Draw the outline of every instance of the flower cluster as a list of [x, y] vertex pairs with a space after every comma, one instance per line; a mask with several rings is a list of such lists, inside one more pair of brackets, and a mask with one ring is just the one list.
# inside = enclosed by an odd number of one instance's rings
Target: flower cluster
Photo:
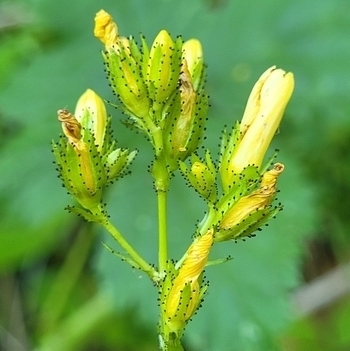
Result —
[[136, 151], [130, 152], [128, 149], [116, 148], [116, 142], [111, 140], [110, 123], [103, 100], [93, 91], [88, 89], [80, 98], [77, 104], [74, 115], [65, 109], [58, 110], [58, 118], [62, 125], [64, 135], [58, 143], [53, 143], [53, 150], [60, 175], [64, 185], [68, 191], [80, 204], [84, 208], [94, 213], [101, 202], [103, 188], [116, 179], [124, 175], [129, 165], [136, 155]]
[[[200, 306], [209, 285], [202, 280], [212, 246], [217, 243], [251, 236], [282, 208], [281, 204], [273, 205], [277, 191], [277, 181], [285, 166], [280, 163], [264, 162], [265, 155], [273, 137], [277, 130], [294, 88], [294, 75], [272, 66], [261, 75], [250, 94], [242, 120], [233, 126], [231, 133], [223, 132], [219, 158], [216, 163], [208, 149], [202, 158], [196, 152], [203, 136], [209, 99], [204, 90], [205, 69], [201, 44], [196, 38], [183, 42], [180, 36], [174, 39], [164, 30], [160, 31], [150, 47], [142, 35], [140, 47], [132, 37], [120, 36], [118, 27], [109, 14], [102, 10], [96, 13], [94, 35], [104, 43], [103, 57], [111, 87], [120, 100], [119, 108], [128, 116], [128, 124], [145, 133], [152, 144], [155, 152], [155, 157], [151, 169], [157, 191], [159, 210], [159, 270], [145, 261], [108, 220], [101, 208], [102, 191], [105, 186], [125, 174], [137, 152], [117, 147], [111, 136], [110, 123], [104, 103], [100, 97], [91, 90], [87, 90], [78, 101], [74, 115], [66, 109], [58, 110], [58, 119], [62, 123], [63, 135], [58, 143], [53, 143], [53, 150], [63, 184], [81, 205], [86, 218], [101, 223], [120, 244], [128, 255], [117, 254], [135, 267], [143, 269], [158, 287], [161, 316], [159, 325], [161, 346], [179, 342], [185, 327]], [[182, 259], [176, 263], [167, 259], [166, 224], [166, 195], [171, 177], [178, 168], [188, 184], [206, 201], [208, 208], [205, 217], [199, 224], [191, 244]]]
[[105, 47], [103, 55], [111, 87], [122, 103], [120, 107], [129, 116], [131, 124], [145, 133], [153, 145], [155, 149], [157, 159], [162, 161], [170, 172], [178, 169], [178, 160], [184, 160], [196, 150], [202, 139], [206, 114], [208, 107], [208, 97], [204, 91], [204, 70], [202, 49], [199, 40], [192, 39], [183, 43], [181, 36], [173, 40], [167, 31], [163, 30], [159, 32], [150, 48], [142, 36], [140, 48], [132, 37], [128, 38], [120, 36], [118, 28], [110, 15], [101, 9], [95, 16], [95, 36], [102, 41]]

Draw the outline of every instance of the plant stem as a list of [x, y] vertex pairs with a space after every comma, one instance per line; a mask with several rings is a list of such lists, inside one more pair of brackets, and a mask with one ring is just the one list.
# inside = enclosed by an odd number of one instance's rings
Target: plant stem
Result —
[[100, 222], [105, 228], [113, 237], [128, 254], [140, 267], [143, 271], [149, 275], [152, 280], [158, 275], [155, 269], [141, 257], [141, 256], [127, 241], [117, 228], [110, 222], [108, 218], [104, 218], [104, 220]]
[[159, 346], [161, 351], [184, 351], [184, 349], [183, 347], [180, 339], [176, 337], [174, 333], [172, 333], [170, 338], [168, 334], [169, 339], [165, 340], [160, 336], [160, 344]]
[[157, 191], [158, 209], [158, 218], [159, 240], [159, 272], [165, 272], [168, 258], [167, 228], [167, 191], [159, 190]]

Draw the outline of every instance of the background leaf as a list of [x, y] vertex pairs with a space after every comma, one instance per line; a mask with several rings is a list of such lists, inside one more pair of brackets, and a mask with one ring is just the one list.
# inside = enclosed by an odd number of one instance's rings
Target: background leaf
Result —
[[[0, 218], [0, 271], [18, 278], [23, 290], [21, 298], [26, 301], [30, 292], [41, 291], [44, 280], [48, 286], [58, 272], [74, 234], [76, 221], [62, 210], [71, 200], [61, 187], [52, 162], [50, 143], [61, 131], [56, 119], [56, 109], [64, 107], [73, 110], [77, 99], [87, 88], [91, 88], [108, 100], [115, 101], [104, 74], [99, 42], [93, 38], [93, 17], [101, 7], [110, 12], [117, 22], [122, 35], [144, 33], [150, 43], [161, 28], [165, 28], [174, 36], [182, 33], [184, 40], [196, 36], [202, 43], [208, 70], [207, 85], [211, 102], [205, 146], [217, 154], [221, 129], [241, 118], [250, 89], [263, 71], [274, 64], [295, 74], [296, 89], [272, 148], [282, 149], [277, 159], [287, 166], [281, 178], [279, 199], [286, 207], [257, 237], [243, 242], [217, 245], [213, 253], [213, 259], [232, 255], [233, 260], [223, 265], [208, 268], [206, 273], [211, 285], [203, 307], [188, 328], [185, 337], [187, 350], [272, 350], [281, 347], [277, 337], [291, 322], [293, 315], [289, 302], [291, 291], [302, 281], [303, 272], [302, 253], [307, 251], [312, 234], [327, 241], [333, 256], [332, 265], [349, 258], [348, 175], [350, 130], [348, 126], [350, 85], [349, 74], [350, 47], [347, 40], [350, 27], [350, 3], [344, 0], [304, 1], [283, 2], [275, 0], [225, 1], [146, 0], [112, 1], [33, 1], [9, 1], [6, 6], [16, 4], [21, 10], [15, 28], [4, 27], [0, 16], [0, 131], [2, 138], [0, 145], [0, 201], [3, 209]], [[119, 145], [141, 150], [132, 167], [133, 175], [120, 180], [109, 191], [107, 202], [113, 221], [150, 262], [155, 263], [157, 254], [156, 201], [147, 167], [152, 159], [151, 149], [142, 136], [126, 129], [120, 122], [120, 112], [110, 108]], [[116, 245], [101, 231], [90, 254], [90, 265], [85, 266], [84, 295], [76, 286], [71, 301], [85, 301], [88, 306], [96, 291], [112, 293], [117, 315], [120, 310], [131, 308], [134, 317], [152, 327], [157, 323], [156, 291], [144, 276], [118, 260], [99, 243], [105, 240], [112, 248]], [[203, 216], [205, 205], [179, 176], [171, 187], [169, 219], [171, 256], [180, 258], [188, 245], [196, 223]], [[117, 349], [122, 341], [113, 338], [113, 330], [96, 332], [105, 348]], [[43, 334], [36, 323], [26, 321], [29, 343], [36, 344]], [[32, 321], [37, 318], [35, 302], [23, 308]], [[85, 334], [79, 348], [88, 350], [91, 340]], [[302, 337], [302, 328], [291, 331], [293, 341]], [[127, 344], [130, 349], [147, 349], [147, 340], [143, 345]], [[148, 340], [142, 328], [135, 327], [130, 329]], [[66, 317], [81, 305], [73, 305], [64, 312]], [[298, 347], [287, 350], [307, 350], [307, 344], [298, 343]], [[0, 319], [5, 329], [9, 328], [5, 313]], [[124, 323], [114, 320], [118, 329]], [[0, 14], [5, 13], [1, 4]]]

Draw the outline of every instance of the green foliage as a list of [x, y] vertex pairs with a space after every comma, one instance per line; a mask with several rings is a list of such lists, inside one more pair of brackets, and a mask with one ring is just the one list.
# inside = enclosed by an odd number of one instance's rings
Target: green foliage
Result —
[[[217, 267], [208, 267], [206, 273], [211, 285], [204, 305], [185, 333], [188, 350], [229, 351], [274, 350], [276, 337], [289, 323], [289, 291], [298, 284], [300, 277], [298, 270], [303, 238], [322, 225], [325, 213], [337, 220], [337, 227], [332, 222], [329, 229], [336, 236], [349, 232], [344, 200], [338, 200], [349, 186], [348, 167], [348, 120], [350, 84], [348, 79], [350, 10], [349, 3], [339, 0], [281, 2], [276, 0], [254, 1], [211, 2], [213, 8], [209, 8], [208, 1], [102, 1], [97, 4], [91, 0], [83, 1], [33, 1], [24, 3], [34, 14], [35, 34], [27, 29], [34, 28], [24, 22], [19, 30], [0, 36], [0, 122], [2, 138], [0, 152], [0, 198], [2, 209], [0, 227], [0, 271], [10, 273], [18, 269], [33, 269], [33, 263], [52, 255], [75, 225], [61, 211], [71, 201], [62, 189], [56, 175], [49, 150], [51, 141], [61, 129], [56, 119], [56, 110], [67, 106], [72, 110], [78, 97], [88, 86], [115, 103], [104, 76], [99, 43], [92, 37], [93, 15], [103, 6], [112, 13], [123, 34], [136, 34], [140, 31], [151, 39], [162, 27], [187, 39], [195, 37], [202, 41], [206, 63], [211, 107], [209, 115], [206, 145], [215, 150], [224, 123], [231, 126], [241, 115], [251, 87], [262, 71], [273, 64], [294, 72], [296, 79], [296, 90], [275, 142], [281, 150], [277, 160], [285, 164], [286, 169], [281, 178], [279, 199], [286, 209], [256, 238], [214, 250], [212, 260], [232, 255], [233, 260]], [[77, 310], [65, 308], [66, 320], [58, 320], [56, 330], [71, 330], [79, 322], [82, 329], [62, 340], [72, 349], [93, 343], [87, 335], [95, 333], [105, 340], [105, 349], [114, 345], [123, 345], [131, 350], [150, 350], [148, 330], [138, 324], [130, 333], [122, 332], [130, 319], [154, 325], [157, 319], [156, 292], [146, 278], [137, 271], [132, 274], [129, 266], [120, 262], [100, 244], [99, 238], [90, 252], [100, 292], [110, 291], [118, 310], [133, 307], [132, 318], [128, 315], [117, 318], [114, 311], [108, 311], [102, 322], [88, 325], [90, 319]], [[151, 159], [149, 147], [140, 137], [127, 130], [119, 123], [114, 121], [116, 138], [131, 150], [141, 143], [139, 156], [132, 167], [133, 176], [124, 178], [111, 189], [108, 207], [114, 215], [114, 220], [149, 261], [156, 253], [155, 197], [150, 176], [143, 176]], [[194, 224], [203, 217], [204, 205], [185, 185], [181, 179], [176, 179], [170, 191], [170, 244], [172, 257], [180, 258], [195, 229]], [[339, 337], [343, 345], [348, 345], [344, 312], [339, 311]], [[94, 290], [83, 299], [91, 318], [96, 317], [93, 302]], [[49, 344], [58, 334], [54, 332], [40, 337]], [[30, 339], [39, 340], [40, 334], [32, 324]], [[295, 332], [301, 335], [314, 327], [302, 325]], [[348, 234], [343, 234], [343, 253], [349, 248]], [[46, 275], [57, 275], [58, 265]], [[120, 113], [110, 108], [115, 121]], [[139, 337], [146, 341], [139, 345], [134, 341]], [[32, 283], [37, 290], [40, 284], [34, 279]], [[89, 280], [83, 288], [97, 283]], [[72, 295], [80, 296], [75, 286]], [[301, 345], [298, 350], [311, 349]], [[335, 189], [329, 186], [335, 180]]]

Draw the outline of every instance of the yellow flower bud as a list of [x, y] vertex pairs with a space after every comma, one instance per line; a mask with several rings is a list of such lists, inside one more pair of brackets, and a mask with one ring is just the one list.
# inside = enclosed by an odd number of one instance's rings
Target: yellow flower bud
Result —
[[207, 233], [195, 239], [187, 251], [186, 257], [181, 267], [177, 276], [174, 281], [171, 289], [167, 297], [165, 314], [168, 319], [167, 324], [170, 329], [175, 332], [185, 326], [185, 324], [191, 317], [199, 306], [203, 294], [200, 287], [201, 282], [199, 281], [207, 261], [213, 241], [213, 229], [209, 229]]
[[[245, 221], [245, 227], [247, 228], [252, 227], [269, 213], [269, 207], [275, 196], [277, 189], [276, 187], [277, 179], [284, 169], [284, 164], [276, 163], [272, 169], [264, 173], [261, 182], [260, 187], [249, 195], [241, 197], [225, 214], [219, 226], [219, 231], [216, 233], [215, 240], [220, 241], [234, 239], [241, 236], [240, 232], [242, 228], [237, 228]], [[251, 216], [257, 213], [257, 217]], [[260, 214], [259, 211], [263, 211]]]
[[84, 128], [89, 129], [95, 138], [95, 142], [98, 151], [101, 151], [104, 141], [106, 131], [107, 121], [107, 113], [105, 105], [101, 97], [96, 94], [93, 90], [87, 89], [84, 94], [82, 94], [77, 103], [75, 111], [75, 117]]
[[238, 144], [235, 148], [231, 159], [228, 166], [228, 174], [240, 173], [247, 165], [253, 165], [260, 167], [268, 147], [275, 133], [278, 128], [285, 109], [294, 89], [294, 78], [292, 73], [286, 73], [285, 71], [271, 67], [261, 76], [251, 92], [240, 126], [241, 135]]
[[104, 10], [100, 10], [97, 14], [96, 12], [95, 21], [94, 34], [105, 46], [106, 50], [109, 50], [113, 45], [117, 43], [119, 34], [118, 32], [118, 28], [112, 17]]
[[200, 82], [203, 74], [203, 53], [201, 43], [196, 39], [190, 39], [183, 44], [182, 49], [182, 58], [183, 62], [185, 62], [191, 77], [194, 88], [196, 92]]
[[58, 160], [68, 155], [69, 162], [61, 162], [61, 170], [69, 166], [69, 176], [65, 175], [66, 179], [66, 185], [68, 190], [73, 189], [78, 201], [86, 208], [93, 207], [99, 202], [99, 195], [96, 196], [99, 186], [96, 180], [96, 173], [93, 167], [90, 146], [83, 140], [83, 136], [81, 132], [81, 125], [74, 115], [67, 110], [63, 109], [64, 110], [58, 110], [58, 118], [62, 123], [62, 129], [69, 142], [64, 153], [58, 153], [58, 145], [54, 146], [54, 151], [56, 154]]

